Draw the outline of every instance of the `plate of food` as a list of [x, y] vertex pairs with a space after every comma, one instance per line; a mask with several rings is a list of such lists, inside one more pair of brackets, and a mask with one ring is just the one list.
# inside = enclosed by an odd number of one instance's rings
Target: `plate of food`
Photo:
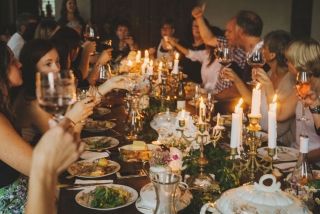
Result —
[[[297, 149], [289, 147], [278, 146], [277, 149], [278, 162], [279, 161], [297, 161], [299, 155], [299, 151]], [[268, 147], [262, 147], [257, 150], [259, 156], [263, 158], [268, 158]]]
[[115, 139], [117, 138], [102, 136], [93, 136], [95, 137], [91, 137], [83, 138], [82, 140], [85, 144], [85, 150], [92, 151], [102, 151], [115, 147], [119, 144], [119, 140]]
[[111, 111], [111, 109], [106, 107], [95, 107], [93, 111], [95, 115], [102, 116], [110, 113]]
[[114, 122], [108, 121], [93, 120], [90, 118], [88, 118], [84, 126], [84, 130], [92, 132], [98, 132], [105, 131], [109, 129], [111, 129], [117, 125]]
[[109, 184], [105, 185], [94, 186], [88, 187], [81, 191], [75, 196], [75, 200], [79, 205], [89, 209], [104, 211], [108, 211], [117, 209], [128, 206], [136, 201], [138, 197], [137, 191], [130, 187], [122, 185], [114, 184]]
[[142, 161], [146, 161], [150, 159], [152, 150], [153, 150], [159, 147], [157, 145], [149, 144], [145, 144], [144, 142], [140, 141], [134, 141], [133, 144], [126, 145], [119, 148], [120, 155], [123, 161], [129, 162]]
[[70, 165], [67, 170], [70, 175], [82, 178], [98, 178], [107, 176], [115, 173], [119, 171], [120, 169], [120, 165], [116, 162], [109, 160], [105, 158], [98, 158], [100, 159], [95, 159], [78, 161]]

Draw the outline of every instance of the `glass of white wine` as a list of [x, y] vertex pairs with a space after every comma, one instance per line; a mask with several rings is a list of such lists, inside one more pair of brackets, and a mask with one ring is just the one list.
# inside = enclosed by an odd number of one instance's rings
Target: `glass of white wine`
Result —
[[38, 102], [41, 108], [42, 108], [46, 111], [54, 116], [55, 121], [59, 122], [65, 116], [63, 116], [67, 110], [69, 106], [73, 104], [77, 100], [75, 82], [75, 78], [71, 70], [62, 70], [59, 72], [38, 72], [36, 75], [36, 93]]

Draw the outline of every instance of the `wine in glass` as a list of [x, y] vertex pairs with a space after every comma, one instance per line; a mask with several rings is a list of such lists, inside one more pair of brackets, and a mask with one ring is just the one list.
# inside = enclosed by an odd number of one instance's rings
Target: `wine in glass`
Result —
[[[232, 58], [232, 51], [229, 47], [223, 46], [221, 46], [217, 48], [215, 54], [219, 62], [219, 63], [223, 65], [221, 69], [222, 70], [224, 69], [222, 68], [228, 67], [230, 66], [233, 59]], [[223, 74], [222, 76], [225, 81], [229, 81], [229, 79], [225, 78]]]
[[36, 93], [38, 102], [41, 108], [42, 108], [46, 111], [54, 116], [54, 118], [57, 122], [60, 121], [70, 105], [76, 101], [76, 95], [75, 78], [71, 70], [63, 70], [59, 72], [38, 72], [36, 75]]
[[[100, 37], [98, 35], [97, 30], [95, 26], [90, 24], [87, 24], [85, 27], [84, 34], [83, 34], [85, 41], [89, 41], [94, 42], [98, 40], [99, 40]], [[92, 55], [99, 54], [96, 51], [91, 54]]]
[[[247, 55], [247, 61], [248, 65], [249, 65], [253, 68], [261, 68], [263, 67], [265, 63], [265, 59], [263, 55], [262, 48], [258, 49], [257, 49]], [[255, 78], [256, 74], [254, 72], [252, 75], [253, 80], [247, 83], [251, 85], [255, 85], [257, 84], [257, 80]]]
[[[296, 88], [301, 99], [303, 100], [307, 95], [311, 89], [310, 76], [309, 72], [305, 71], [301, 71], [299, 72], [298, 72], [296, 80]], [[305, 110], [306, 106], [304, 105], [303, 104], [302, 110], [302, 114], [301, 118], [296, 119], [300, 121], [305, 121], [307, 120], [305, 116]]]

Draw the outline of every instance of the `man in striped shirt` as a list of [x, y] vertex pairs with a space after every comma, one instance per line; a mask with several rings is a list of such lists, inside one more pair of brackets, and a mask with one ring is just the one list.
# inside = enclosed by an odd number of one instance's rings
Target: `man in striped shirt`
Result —
[[[250, 53], [254, 48], [261, 40], [260, 37], [262, 30], [262, 21], [260, 17], [253, 12], [249, 11], [241, 11], [234, 17], [229, 20], [226, 25], [225, 37], [216, 37], [205, 24], [203, 16], [204, 10], [200, 7], [195, 7], [192, 12], [192, 14], [196, 21], [199, 27], [200, 33], [205, 43], [209, 45], [217, 47], [220, 46], [226, 46], [233, 47], [233, 62], [230, 67], [233, 69], [244, 82], [250, 80], [251, 73], [251, 69], [246, 62], [246, 53]], [[215, 97], [218, 99], [224, 99], [231, 98], [239, 96], [239, 94], [232, 82], [224, 80], [222, 77], [221, 72], [219, 77], [215, 91], [217, 93]]]

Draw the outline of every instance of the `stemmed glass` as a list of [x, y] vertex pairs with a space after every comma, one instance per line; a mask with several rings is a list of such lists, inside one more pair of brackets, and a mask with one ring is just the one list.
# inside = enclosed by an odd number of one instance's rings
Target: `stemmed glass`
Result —
[[[296, 88], [301, 99], [304, 99], [306, 95], [307, 95], [311, 88], [310, 77], [309, 73], [306, 71], [302, 71], [298, 72], [296, 80]], [[306, 121], [307, 119], [305, 116], [305, 111], [306, 107], [303, 103], [301, 115], [301, 118], [296, 119], [298, 120], [301, 121]]]
[[[85, 27], [85, 29], [83, 34], [84, 38], [86, 41], [90, 41], [94, 42], [100, 38], [97, 32], [97, 30], [95, 26], [91, 24], [87, 24]], [[90, 55], [94, 55], [99, 53], [95, 51]]]
[[[226, 46], [219, 46], [215, 51], [216, 58], [218, 59], [219, 63], [223, 65], [221, 69], [222, 71], [225, 67], [229, 67], [230, 66], [233, 59], [232, 52], [231, 48], [230, 48]], [[230, 80], [224, 77], [222, 78], [226, 81], [228, 81]]]
[[58, 122], [62, 119], [69, 106], [73, 104], [77, 100], [75, 82], [75, 78], [71, 70], [63, 70], [59, 72], [38, 72], [36, 75], [36, 93], [38, 102], [41, 108], [42, 108], [46, 111], [54, 116], [54, 121]]
[[[265, 63], [265, 59], [263, 55], [262, 48], [258, 49], [257, 49], [252, 52], [247, 54], [247, 61], [248, 65], [249, 65], [253, 68], [262, 68]], [[246, 83], [252, 85], [256, 85], [258, 83], [256, 79], [255, 78], [256, 74], [253, 70], [252, 76], [253, 80]]]

